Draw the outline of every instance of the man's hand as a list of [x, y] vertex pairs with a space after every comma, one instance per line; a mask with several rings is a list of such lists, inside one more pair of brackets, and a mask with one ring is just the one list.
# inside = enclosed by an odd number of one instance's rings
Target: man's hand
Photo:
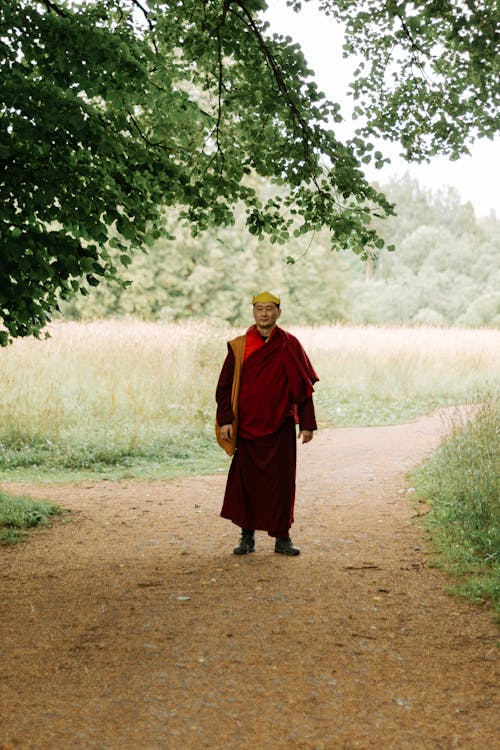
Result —
[[313, 432], [314, 431], [302, 429], [298, 434], [298, 439], [302, 438], [302, 443], [304, 444], [310, 442], [313, 438]]
[[232, 424], [227, 424], [220, 427], [220, 435], [222, 439], [223, 440], [228, 441], [232, 440], [233, 436], [233, 429]]

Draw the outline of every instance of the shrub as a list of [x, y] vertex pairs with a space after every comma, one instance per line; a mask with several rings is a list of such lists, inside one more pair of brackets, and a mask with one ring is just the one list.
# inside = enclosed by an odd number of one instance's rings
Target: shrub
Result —
[[418, 496], [432, 504], [432, 513], [427, 516], [429, 529], [440, 550], [444, 555], [444, 564], [448, 571], [464, 578], [461, 592], [477, 598], [489, 599], [500, 609], [500, 487], [498, 450], [500, 431], [500, 399], [490, 395], [476, 407], [454, 413], [449, 435], [434, 454], [421, 465], [413, 475]]

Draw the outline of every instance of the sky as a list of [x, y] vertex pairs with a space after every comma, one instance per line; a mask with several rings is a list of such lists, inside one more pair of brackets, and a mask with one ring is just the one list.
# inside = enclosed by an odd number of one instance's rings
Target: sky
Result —
[[[469, 147], [471, 155], [451, 163], [446, 157], [434, 157], [429, 164], [409, 164], [397, 156], [398, 148], [390, 143], [379, 149], [391, 158], [391, 164], [386, 166], [382, 170], [366, 169], [367, 178], [382, 184], [392, 177], [409, 173], [424, 188], [435, 191], [447, 186], [455, 187], [463, 202], [471, 201], [477, 216], [487, 216], [493, 210], [500, 218], [500, 137], [494, 141], [484, 139]], [[316, 2], [306, 3], [298, 14], [287, 8], [285, 0], [269, 0], [269, 8], [265, 16], [271, 26], [270, 31], [290, 36], [300, 44], [310, 68], [314, 70], [316, 83], [329, 99], [341, 105], [343, 116], [348, 119], [352, 100], [346, 94], [354, 66], [354, 62], [342, 59], [342, 30], [336, 23], [318, 10]], [[340, 138], [350, 128], [347, 124], [334, 127]]]

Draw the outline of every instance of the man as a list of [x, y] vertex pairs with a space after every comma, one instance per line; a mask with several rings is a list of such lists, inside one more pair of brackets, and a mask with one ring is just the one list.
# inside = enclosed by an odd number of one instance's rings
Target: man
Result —
[[299, 426], [298, 438], [307, 444], [313, 437], [313, 431], [317, 429], [312, 395], [318, 378], [298, 339], [277, 326], [281, 311], [279, 297], [266, 291], [253, 297], [253, 314], [255, 322], [244, 335], [230, 341], [216, 390], [217, 411], [216, 430], [219, 443], [232, 457], [221, 515], [241, 527], [241, 538], [233, 553], [241, 555], [253, 552], [255, 548], [254, 530], [264, 530], [275, 539], [275, 552], [292, 556], [300, 555], [300, 549], [293, 544], [288, 533], [294, 519], [296, 464], [296, 422]]

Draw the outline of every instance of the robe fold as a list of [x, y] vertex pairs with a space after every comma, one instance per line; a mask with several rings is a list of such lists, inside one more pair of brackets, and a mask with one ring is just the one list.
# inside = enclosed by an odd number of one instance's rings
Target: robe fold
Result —
[[301, 429], [313, 430], [317, 428], [312, 397], [314, 384], [318, 378], [301, 344], [295, 337], [276, 326], [266, 342], [253, 325], [245, 334], [245, 346], [239, 379], [239, 391], [235, 401], [233, 385], [235, 362], [233, 347], [229, 341], [228, 353], [221, 372], [216, 393], [217, 407], [217, 421], [219, 425], [232, 423], [237, 409], [237, 448], [230, 466], [221, 515], [243, 528], [264, 530], [273, 536], [286, 537], [294, 519], [296, 464], [296, 420]]

